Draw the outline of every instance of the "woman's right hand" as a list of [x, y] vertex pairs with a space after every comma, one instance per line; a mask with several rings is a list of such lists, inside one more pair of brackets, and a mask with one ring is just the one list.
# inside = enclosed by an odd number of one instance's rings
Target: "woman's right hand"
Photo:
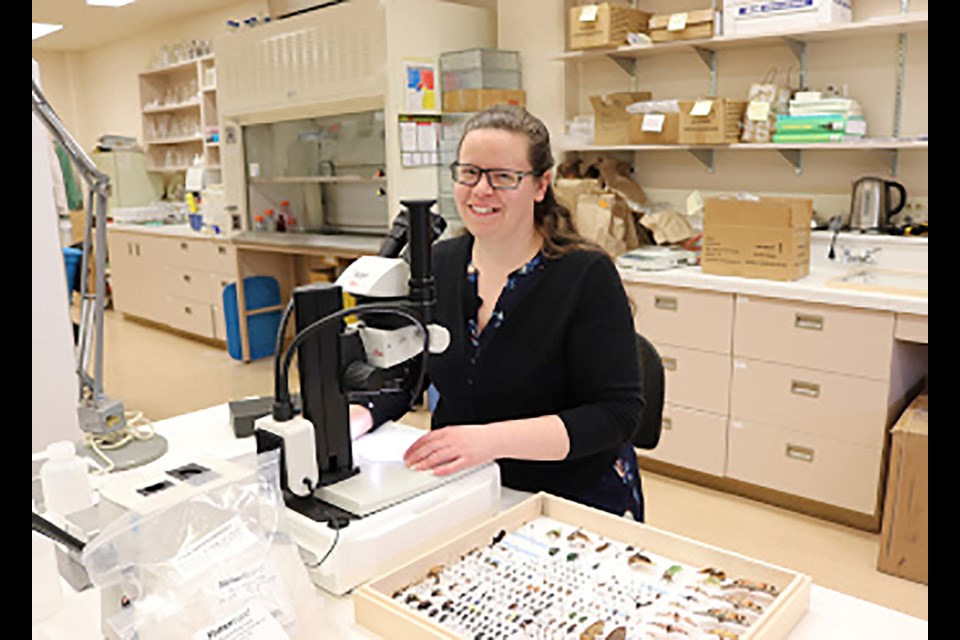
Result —
[[373, 426], [373, 417], [371, 411], [365, 406], [354, 404], [349, 404], [349, 417], [351, 441], [355, 440], [370, 431]]

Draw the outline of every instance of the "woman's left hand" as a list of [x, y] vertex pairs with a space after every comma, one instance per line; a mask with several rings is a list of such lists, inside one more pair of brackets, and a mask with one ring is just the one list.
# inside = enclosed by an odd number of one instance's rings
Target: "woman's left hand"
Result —
[[445, 427], [431, 431], [420, 438], [405, 452], [403, 459], [405, 464], [413, 470], [432, 470], [435, 475], [442, 476], [492, 461], [496, 456], [496, 436], [492, 430], [483, 425], [462, 425]]

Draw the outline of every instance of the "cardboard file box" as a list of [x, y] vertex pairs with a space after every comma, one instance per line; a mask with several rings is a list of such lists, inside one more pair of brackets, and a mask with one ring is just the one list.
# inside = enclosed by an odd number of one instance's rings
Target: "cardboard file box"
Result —
[[574, 50], [598, 47], [611, 47], [627, 45], [627, 32], [647, 33], [650, 13], [624, 6], [607, 3], [574, 7], [569, 10], [569, 48]]
[[[679, 120], [680, 114], [676, 112], [631, 114], [629, 120], [629, 144], [659, 145], [678, 144], [679, 140]], [[646, 130], [644, 130], [645, 117], [647, 121]], [[659, 131], [653, 130], [659, 125]]]
[[704, 9], [671, 14], [659, 14], [651, 17], [649, 23], [649, 35], [654, 42], [664, 42], [696, 39], [711, 38], [716, 32], [715, 25], [717, 21], [717, 14], [709, 9]]
[[701, 265], [703, 273], [787, 281], [803, 278], [809, 273], [810, 253], [810, 223], [812, 216], [812, 198], [761, 198], [757, 200], [740, 199], [731, 197], [705, 199], [703, 246]]
[[879, 571], [926, 584], [928, 579], [928, 396], [925, 392], [913, 401], [892, 429], [892, 442], [881, 533], [881, 543], [877, 567]]
[[507, 104], [519, 106], [525, 106], [525, 91], [521, 90], [486, 89], [467, 89], [444, 92], [442, 100], [444, 112], [476, 112], [498, 104]]
[[[747, 103], [743, 101], [730, 100], [725, 98], [710, 98], [696, 101], [680, 101], [679, 134], [679, 144], [727, 144], [736, 143], [739, 139], [741, 122]], [[709, 110], [705, 115], [695, 115], [691, 113], [697, 104], [705, 101], [710, 101]]]
[[812, 29], [825, 24], [849, 23], [852, 19], [852, 0], [793, 0], [789, 1], [775, 0], [726, 0], [723, 10], [724, 35], [749, 35], [782, 31], [800, 31]]
[[590, 96], [590, 102], [594, 110], [595, 119], [594, 126], [594, 145], [610, 145], [629, 144], [629, 126], [630, 114], [626, 111], [626, 107], [636, 102], [649, 100], [652, 94], [648, 92], [619, 92], [610, 94]]

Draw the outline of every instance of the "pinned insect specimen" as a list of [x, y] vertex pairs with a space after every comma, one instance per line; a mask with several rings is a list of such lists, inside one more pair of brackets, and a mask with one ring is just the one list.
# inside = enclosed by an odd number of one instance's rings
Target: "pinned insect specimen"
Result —
[[610, 544], [606, 542], [601, 545], [594, 550], [598, 553], [600, 553], [609, 548]]
[[740, 636], [736, 633], [728, 629], [717, 627], [707, 631], [707, 634], [730, 640], [738, 640]]
[[621, 626], [616, 628], [607, 636], [606, 640], [625, 640], [627, 635], [626, 627]]
[[546, 536], [552, 539], [559, 539], [563, 532], [559, 529], [554, 529], [547, 531]]
[[746, 617], [742, 613], [732, 610], [717, 608], [712, 608], [704, 612], [697, 612], [701, 615], [711, 616], [721, 622], [730, 622], [742, 625], [746, 624]]
[[442, 565], [436, 565], [430, 569], [427, 573], [427, 577], [433, 579], [436, 583], [440, 583], [440, 575], [444, 570], [445, 567]]
[[648, 624], [659, 627], [663, 629], [668, 633], [678, 633], [684, 635], [689, 635], [688, 631], [676, 625], [667, 623], [663, 623], [658, 621], [652, 621]]
[[775, 596], [779, 595], [779, 590], [775, 585], [763, 582], [739, 578], [734, 580], [731, 584], [725, 586], [724, 588], [735, 588], [737, 587], [746, 589], [750, 591], [757, 591], [769, 594]]
[[689, 625], [693, 626], [697, 626], [696, 622], [688, 617], [684, 616], [677, 612], [661, 611], [663, 612], [658, 613], [656, 617], [667, 617], [671, 619], [674, 623], [678, 623], [682, 622]]
[[595, 622], [585, 629], [580, 635], [580, 640], [596, 640], [603, 633], [604, 625], [604, 621], [600, 620], [600, 621]]
[[669, 582], [672, 582], [673, 578], [678, 572], [682, 570], [682, 565], [672, 565], [664, 571], [662, 575], [662, 579]]
[[739, 608], [746, 608], [759, 613], [762, 613], [764, 609], [763, 605], [747, 597], [734, 595], [728, 595], [721, 598]]
[[727, 575], [726, 575], [725, 571], [711, 567], [706, 567], [698, 572], [702, 574], [707, 574], [709, 578], [714, 578], [717, 582], [721, 582], [726, 579]]
[[652, 565], [653, 563], [651, 559], [639, 552], [637, 552], [630, 556], [628, 560], [628, 565], [632, 568], [639, 568], [641, 565], [646, 564]]

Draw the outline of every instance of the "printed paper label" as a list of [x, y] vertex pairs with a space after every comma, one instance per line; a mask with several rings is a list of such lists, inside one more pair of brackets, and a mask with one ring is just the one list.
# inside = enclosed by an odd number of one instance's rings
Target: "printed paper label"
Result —
[[579, 20], [581, 22], [592, 22], [596, 20], [598, 9], [598, 5], [587, 5], [582, 8], [580, 13]]
[[705, 116], [709, 114], [711, 110], [713, 102], [712, 100], [697, 100], [690, 112], [690, 115], [697, 116]]
[[211, 626], [201, 630], [194, 634], [192, 640], [289, 640], [289, 636], [278, 622], [256, 602], [249, 602], [242, 608]]
[[688, 13], [684, 12], [673, 14], [670, 16], [667, 28], [668, 31], [680, 31], [686, 28]]
[[189, 580], [207, 571], [211, 568], [239, 556], [249, 547], [257, 543], [257, 537], [237, 518], [235, 517], [194, 542], [168, 561], [171, 567], [185, 580]]
[[747, 110], [747, 116], [749, 120], [756, 121], [765, 121], [769, 117], [771, 104], [767, 101], [753, 100], [749, 102]]
[[641, 130], [645, 132], [662, 132], [664, 124], [665, 116], [664, 114], [645, 114], [642, 121]]

